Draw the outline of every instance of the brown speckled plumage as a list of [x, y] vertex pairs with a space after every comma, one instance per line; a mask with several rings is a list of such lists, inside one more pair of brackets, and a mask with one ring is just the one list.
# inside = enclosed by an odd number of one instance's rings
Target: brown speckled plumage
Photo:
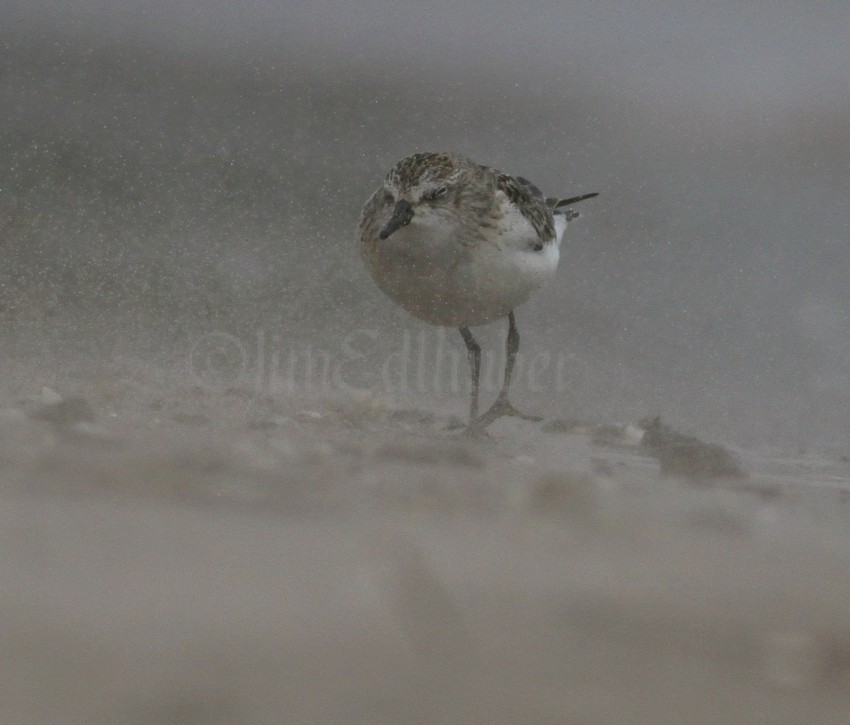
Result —
[[497, 188], [506, 194], [509, 200], [516, 205], [520, 212], [531, 224], [542, 243], [551, 242], [555, 236], [554, 216], [553, 214], [554, 208], [548, 204], [539, 189], [527, 180], [521, 177], [514, 177], [502, 172], [482, 167], [496, 177]]
[[492, 223], [490, 216], [497, 215], [495, 190], [501, 191], [529, 222], [536, 232], [541, 242], [553, 241], [555, 235], [554, 218], [554, 199], [547, 200], [535, 186], [522, 177], [516, 177], [477, 163], [463, 156], [444, 152], [420, 152], [402, 159], [389, 171], [385, 179], [385, 186], [378, 190], [368, 202], [361, 216], [361, 228], [374, 218], [378, 208], [384, 200], [386, 187], [397, 192], [410, 189], [418, 183], [463, 182], [466, 186], [463, 201], [477, 211], [484, 224]]
[[[596, 194], [587, 195], [562, 202], [546, 198], [530, 181], [484, 166], [462, 155], [443, 152], [415, 153], [399, 161], [364, 205], [359, 224], [362, 257], [380, 289], [409, 312], [430, 324], [459, 327], [471, 356], [478, 347], [468, 328], [507, 316], [511, 322], [506, 380], [498, 414], [492, 408], [483, 424], [505, 413], [507, 387], [518, 341], [512, 310], [553, 277], [558, 263], [560, 241], [568, 222], [577, 214], [561, 207]], [[471, 418], [477, 410], [477, 366], [473, 374], [474, 391]]]

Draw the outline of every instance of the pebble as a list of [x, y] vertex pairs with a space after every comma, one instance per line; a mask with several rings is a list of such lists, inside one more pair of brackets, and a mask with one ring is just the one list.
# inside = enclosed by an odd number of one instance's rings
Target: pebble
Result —
[[41, 402], [45, 405], [55, 405], [62, 402], [62, 396], [54, 390], [44, 385], [41, 390]]

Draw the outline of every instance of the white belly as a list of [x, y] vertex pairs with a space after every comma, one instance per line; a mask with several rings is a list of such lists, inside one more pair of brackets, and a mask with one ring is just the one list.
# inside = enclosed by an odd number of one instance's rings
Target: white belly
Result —
[[370, 251], [364, 248], [364, 258], [378, 286], [395, 302], [417, 317], [432, 324], [443, 326], [474, 326], [494, 321], [505, 316], [553, 277], [557, 267], [559, 256], [557, 245], [548, 243], [542, 251], [527, 249], [508, 249], [477, 240], [467, 245], [457, 243], [435, 244], [432, 238], [426, 246], [414, 238], [415, 229], [403, 229], [377, 248]]

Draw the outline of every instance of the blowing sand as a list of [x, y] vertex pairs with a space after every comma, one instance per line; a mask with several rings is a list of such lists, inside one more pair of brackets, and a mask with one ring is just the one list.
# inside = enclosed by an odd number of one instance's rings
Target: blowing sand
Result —
[[58, 402], [48, 391], [8, 397], [0, 408], [0, 721], [7, 723], [786, 723], [846, 723], [850, 707], [850, 541], [850, 465], [827, 457], [738, 452], [748, 477], [704, 481], [661, 475], [658, 461], [625, 441], [594, 442], [590, 433], [510, 420], [498, 421], [484, 440], [469, 440], [447, 429], [440, 411], [398, 410], [374, 398], [344, 400], [256, 399], [247, 391], [179, 387], [159, 389], [119, 377], [76, 386], [78, 413], [52, 421], [41, 406]]

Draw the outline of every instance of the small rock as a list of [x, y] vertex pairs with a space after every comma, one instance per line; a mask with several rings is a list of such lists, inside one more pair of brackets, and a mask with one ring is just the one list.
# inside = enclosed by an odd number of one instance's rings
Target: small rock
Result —
[[641, 421], [640, 425], [644, 432], [641, 446], [649, 450], [651, 454], [657, 458], [663, 475], [680, 476], [699, 482], [717, 478], [746, 478], [746, 473], [738, 463], [732, 453], [721, 445], [704, 442], [695, 437], [679, 433], [662, 422], [660, 415]]
[[622, 431], [623, 441], [624, 445], [641, 446], [645, 431], [637, 425], [629, 423], [624, 426]]
[[726, 449], [719, 445], [706, 443], [697, 440], [670, 444], [663, 447], [658, 451], [658, 458], [662, 474], [667, 475], [687, 477], [697, 481], [715, 478], [742, 478], [745, 474]]

